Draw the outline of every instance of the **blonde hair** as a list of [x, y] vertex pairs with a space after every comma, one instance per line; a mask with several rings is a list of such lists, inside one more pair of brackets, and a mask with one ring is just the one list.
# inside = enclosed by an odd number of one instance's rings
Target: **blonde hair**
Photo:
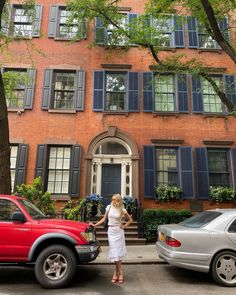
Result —
[[114, 206], [120, 210], [120, 223], [121, 221], [123, 216], [123, 212], [124, 206], [122, 196], [119, 194], [115, 194], [111, 197], [114, 198], [116, 198], [117, 204], [117, 206]]

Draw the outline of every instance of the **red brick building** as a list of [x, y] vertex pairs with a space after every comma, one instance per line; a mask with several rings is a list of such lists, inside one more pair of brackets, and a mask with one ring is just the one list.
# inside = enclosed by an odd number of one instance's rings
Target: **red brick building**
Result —
[[[111, 193], [120, 192], [122, 196], [131, 195], [139, 199], [143, 208], [165, 207], [184, 208], [199, 210], [210, 207], [208, 190], [210, 185], [226, 185], [235, 189], [236, 183], [236, 121], [234, 116], [227, 114], [226, 110], [210, 85], [199, 78], [188, 75], [178, 76], [172, 73], [157, 73], [152, 70], [153, 60], [147, 50], [132, 45], [128, 50], [117, 49], [109, 50], [109, 38], [112, 27], [104, 28], [99, 19], [87, 25], [81, 23], [81, 29], [84, 33], [84, 39], [71, 43], [70, 41], [77, 30], [71, 25], [69, 32], [65, 27], [65, 22], [69, 15], [62, 1], [37, 0], [36, 19], [26, 17], [19, 1], [11, 1], [9, 18], [11, 25], [9, 33], [19, 36], [29, 36], [32, 42], [27, 42], [18, 38], [9, 46], [9, 54], [0, 57], [3, 71], [15, 70], [27, 73], [30, 78], [25, 85], [18, 85], [16, 91], [16, 100], [8, 100], [10, 132], [12, 181], [14, 187], [22, 182], [30, 183], [35, 176], [42, 176], [45, 188], [59, 201], [63, 202], [74, 197], [80, 197], [94, 193], [102, 194], [108, 202]], [[195, 57], [206, 63], [211, 69], [217, 83], [221, 83], [232, 100], [236, 102], [235, 84], [234, 79], [235, 65], [211, 38], [207, 36], [195, 18], [183, 14], [181, 22], [176, 23], [176, 17], [172, 16], [164, 21], [153, 20], [154, 25], [165, 28], [165, 49], [160, 54], [161, 58], [178, 53], [185, 54], [187, 58]], [[164, 184], [177, 184], [183, 191], [183, 203], [158, 204], [154, 201], [155, 187]], [[145, 0], [127, 1], [121, 3], [126, 22], [143, 12]], [[227, 20], [223, 19], [220, 25], [223, 29], [227, 28]], [[97, 46], [89, 47], [95, 39]], [[3, 29], [9, 29], [5, 23]]]

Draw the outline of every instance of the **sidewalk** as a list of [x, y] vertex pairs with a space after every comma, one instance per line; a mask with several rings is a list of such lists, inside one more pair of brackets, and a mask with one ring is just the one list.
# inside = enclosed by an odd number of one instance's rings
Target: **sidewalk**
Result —
[[[122, 261], [123, 264], [150, 264], [165, 263], [164, 260], [160, 259], [156, 249], [156, 245], [154, 244], [150, 244], [152, 245], [142, 245], [132, 246], [128, 245], [126, 246], [127, 250], [127, 256]], [[101, 246], [101, 252], [94, 262], [93, 260], [92, 264], [110, 264], [110, 261], [108, 255], [109, 247], [107, 246]]]

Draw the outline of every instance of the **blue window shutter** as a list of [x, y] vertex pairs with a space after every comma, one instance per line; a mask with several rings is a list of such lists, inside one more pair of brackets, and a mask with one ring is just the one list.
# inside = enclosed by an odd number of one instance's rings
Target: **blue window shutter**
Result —
[[183, 48], [185, 47], [184, 36], [184, 30], [183, 17], [181, 16], [174, 16], [174, 47], [179, 48]]
[[209, 197], [209, 175], [208, 166], [207, 149], [205, 148], [197, 148], [195, 149], [196, 159], [196, 163], [197, 181], [198, 199], [208, 199]]
[[50, 107], [50, 101], [52, 93], [52, 84], [53, 70], [51, 69], [45, 69], [44, 74], [44, 82], [42, 94], [42, 109], [44, 110], [48, 110]]
[[75, 109], [78, 111], [83, 111], [84, 107], [84, 101], [85, 83], [85, 72], [81, 70], [77, 70], [76, 73], [76, 77], [75, 94]]
[[37, 155], [35, 169], [35, 177], [39, 177], [40, 176], [42, 180], [43, 184], [45, 184], [46, 169], [47, 161], [47, 154], [48, 146], [46, 145], [38, 145], [37, 148]]
[[[28, 145], [26, 144], [20, 144], [18, 149], [17, 158], [16, 171], [15, 188], [16, 188], [17, 185], [21, 185], [21, 184], [25, 183], [25, 177], [27, 165], [28, 147]], [[15, 189], [13, 190], [15, 191]]]
[[187, 22], [188, 40], [188, 47], [191, 48], [197, 48], [199, 47], [198, 40], [198, 34], [197, 23], [197, 19], [195, 17], [187, 16]]
[[181, 74], [177, 75], [178, 95], [178, 111], [181, 112], [189, 112], [189, 103], [188, 86], [188, 78], [186, 74]]
[[193, 169], [192, 152], [192, 148], [190, 147], [180, 147], [180, 171], [181, 177], [180, 175], [181, 183], [181, 188], [183, 192], [183, 198], [186, 199], [190, 199], [194, 198], [194, 188]]
[[104, 109], [104, 91], [105, 83], [104, 85], [105, 72], [103, 71], [95, 71], [94, 73], [93, 98], [93, 110], [96, 111], [103, 111]]
[[51, 38], [55, 38], [56, 36], [57, 23], [58, 7], [57, 5], [51, 5], [50, 10], [49, 20], [48, 27], [48, 37]]
[[153, 72], [143, 72], [142, 87], [143, 105], [143, 111], [146, 112], [153, 112], [154, 98], [153, 79]]
[[42, 5], [36, 4], [35, 7], [35, 17], [32, 24], [33, 28], [33, 37], [40, 37], [41, 22], [42, 16]]
[[82, 147], [79, 145], [75, 145], [71, 147], [73, 148], [72, 149], [70, 171], [70, 178], [69, 191], [69, 195], [72, 197], [79, 197], [80, 182], [81, 166], [81, 161]]
[[28, 76], [28, 80], [25, 89], [24, 107], [24, 109], [32, 109], [33, 104], [34, 92], [35, 88], [35, 84], [36, 70], [34, 69], [28, 69], [27, 72]]
[[95, 21], [95, 42], [96, 44], [105, 45], [107, 42], [107, 31], [104, 25], [103, 24], [101, 17], [97, 17]]
[[233, 168], [232, 166], [233, 171], [230, 173], [233, 174], [233, 177], [232, 177], [234, 181], [233, 180], [234, 184], [234, 189], [236, 189], [236, 148], [232, 148], [230, 149], [231, 153], [232, 163]]
[[192, 90], [192, 98], [193, 108], [193, 112], [197, 113], [201, 113], [204, 111], [203, 106], [203, 98], [201, 84], [200, 77], [195, 75], [196, 76], [192, 76], [191, 82]]
[[225, 87], [227, 98], [231, 100], [234, 105], [236, 105], [236, 90], [235, 79], [233, 75], [224, 75], [225, 85]]
[[153, 198], [155, 197], [156, 177], [156, 164], [155, 147], [153, 146], [143, 146], [143, 171], [144, 179], [143, 177], [144, 193], [144, 197], [147, 198]]
[[226, 17], [222, 18], [219, 22], [219, 27], [225, 39], [229, 42], [230, 40], [228, 28], [228, 21]]
[[128, 111], [133, 112], [138, 112], [139, 110], [139, 73], [137, 72], [128, 72]]

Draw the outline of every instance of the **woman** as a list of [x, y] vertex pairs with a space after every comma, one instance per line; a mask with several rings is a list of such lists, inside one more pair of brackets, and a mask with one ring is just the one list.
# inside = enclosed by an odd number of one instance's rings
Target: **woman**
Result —
[[[111, 205], [107, 205], [106, 211], [103, 218], [95, 224], [91, 223], [89, 224], [95, 227], [105, 222], [108, 217], [108, 230], [109, 252], [109, 257], [111, 262], [115, 262], [115, 270], [112, 278], [112, 282], [115, 283], [120, 282], [118, 283], [123, 283], [124, 280], [122, 267], [121, 262], [122, 264], [122, 258], [126, 256], [126, 247], [125, 242], [124, 229], [132, 223], [132, 217], [128, 213], [126, 209], [124, 208], [122, 198], [120, 194], [116, 194], [112, 196], [112, 200]], [[125, 224], [122, 223], [122, 219], [124, 216], [127, 220]]]

